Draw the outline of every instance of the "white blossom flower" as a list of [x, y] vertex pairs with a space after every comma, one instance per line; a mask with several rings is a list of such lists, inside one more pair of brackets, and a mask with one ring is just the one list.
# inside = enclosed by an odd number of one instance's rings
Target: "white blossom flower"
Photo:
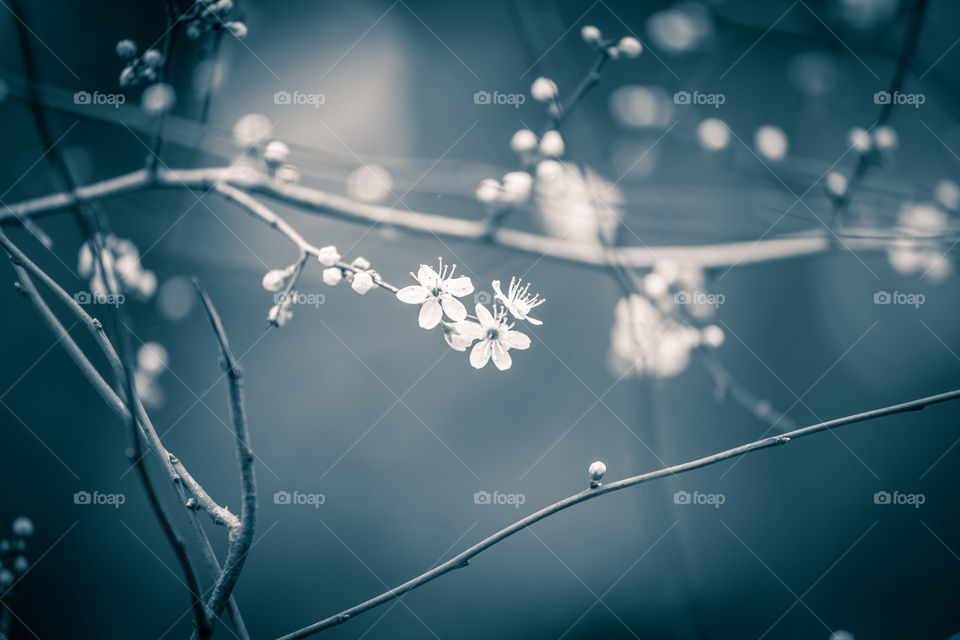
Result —
[[508, 352], [510, 348], [523, 350], [528, 349], [531, 343], [530, 339], [527, 335], [512, 329], [513, 325], [505, 321], [506, 311], [502, 309], [495, 309], [496, 315], [491, 314], [489, 310], [481, 304], [476, 304], [476, 313], [479, 323], [478, 327], [480, 332], [477, 336], [478, 342], [472, 349], [470, 355], [470, 365], [478, 369], [483, 368], [492, 357], [495, 365], [499, 370], [505, 370], [510, 368], [512, 364], [512, 359]]
[[771, 125], [764, 125], [757, 129], [755, 133], [754, 143], [756, 148], [760, 155], [769, 160], [778, 161], [786, 157], [788, 150], [789, 143], [786, 135], [781, 128]]
[[143, 64], [150, 68], [158, 68], [164, 63], [164, 56], [159, 50], [153, 49], [149, 49], [143, 53], [142, 60]]
[[351, 285], [352, 289], [362, 296], [374, 287], [374, 282], [370, 273], [366, 271], [357, 271], [354, 275]]
[[280, 290], [288, 274], [284, 270], [278, 269], [274, 269], [269, 271], [263, 276], [262, 283], [263, 288], [268, 291], [275, 292]]
[[872, 136], [873, 142], [879, 152], [890, 152], [896, 149], [900, 140], [895, 130], [889, 126], [883, 125], [875, 128], [872, 132]]
[[841, 197], [847, 192], [848, 182], [846, 176], [838, 172], [830, 172], [826, 178], [826, 187], [829, 194], [837, 199]]
[[323, 270], [322, 275], [323, 282], [328, 285], [333, 286], [337, 285], [342, 280], [343, 276], [342, 270], [337, 267], [331, 267]]
[[34, 526], [32, 520], [25, 516], [19, 516], [13, 521], [12, 528], [13, 534], [20, 537], [30, 537], [34, 531]]
[[540, 298], [539, 294], [529, 294], [530, 282], [522, 287], [522, 281], [512, 277], [506, 296], [502, 291], [499, 280], [493, 280], [492, 285], [496, 299], [502, 302], [505, 307], [515, 318], [527, 321], [534, 325], [543, 325], [542, 321], [529, 317], [529, 312], [534, 308], [544, 303], [545, 299]]
[[141, 99], [141, 105], [144, 111], [149, 114], [154, 115], [160, 114], [169, 111], [174, 105], [176, 98], [175, 91], [171, 85], [164, 83], [157, 83], [151, 85], [144, 90]]
[[545, 102], [552, 101], [558, 95], [558, 88], [554, 81], [544, 77], [538, 77], [531, 86], [531, 93], [535, 99], [541, 102]]
[[456, 265], [447, 269], [440, 260], [439, 273], [423, 263], [414, 277], [419, 284], [406, 287], [397, 292], [397, 298], [405, 303], [422, 305], [419, 317], [419, 326], [425, 329], [433, 329], [441, 320], [444, 313], [455, 322], [461, 322], [467, 318], [467, 309], [457, 298], [473, 293], [474, 285], [468, 276], [453, 277]]
[[156, 375], [166, 369], [168, 365], [169, 357], [167, 351], [162, 344], [155, 342], [148, 342], [141, 345], [137, 353], [137, 365], [139, 370], [149, 375]]
[[247, 26], [242, 22], [232, 21], [234, 22], [229, 22], [224, 25], [230, 32], [232, 35], [238, 39], [243, 39], [247, 35], [248, 31]]
[[708, 325], [701, 330], [701, 343], [705, 346], [711, 348], [716, 348], [722, 345], [725, 339], [725, 335], [722, 329], [715, 325]]
[[[327, 267], [332, 267], [341, 260], [341, 256], [338, 252], [335, 246], [330, 245], [321, 248], [318, 252], [318, 258], [321, 263], [322, 264]], [[369, 267], [369, 262], [366, 266], [361, 268]]]
[[860, 153], [865, 153], [871, 150], [871, 141], [870, 134], [864, 129], [860, 127], [854, 127], [849, 130], [847, 138], [848, 143], [852, 149]]
[[606, 471], [606, 465], [601, 461], [594, 461], [589, 467], [588, 472], [590, 475], [592, 482], [597, 482], [602, 479]]
[[464, 352], [477, 339], [482, 332], [482, 330], [478, 324], [472, 321], [464, 320], [466, 321], [452, 323], [442, 322], [441, 325], [445, 340], [450, 347], [457, 351]]
[[563, 167], [558, 161], [551, 159], [546, 159], [539, 162], [536, 169], [537, 177], [538, 179], [549, 182], [558, 179], [563, 173]]

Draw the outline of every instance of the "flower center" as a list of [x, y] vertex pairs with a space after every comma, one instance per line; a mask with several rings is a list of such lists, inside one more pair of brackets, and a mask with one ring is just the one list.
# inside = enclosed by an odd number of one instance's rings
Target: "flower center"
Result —
[[441, 295], [442, 291], [441, 287], [436, 286], [431, 289], [431, 293], [434, 297], [438, 297]]
[[498, 340], [500, 333], [498, 329], [489, 329], [486, 335], [487, 339], [493, 341]]

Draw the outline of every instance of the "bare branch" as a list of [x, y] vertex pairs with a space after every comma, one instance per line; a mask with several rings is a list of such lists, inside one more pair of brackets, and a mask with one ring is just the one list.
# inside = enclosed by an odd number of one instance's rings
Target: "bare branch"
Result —
[[848, 425], [895, 414], [921, 410], [928, 406], [960, 398], [960, 389], [947, 392], [823, 422], [798, 429], [780, 435], [762, 439], [701, 458], [592, 488], [570, 496], [525, 517], [476, 544], [444, 563], [384, 593], [332, 616], [279, 638], [277, 640], [298, 640], [343, 623], [352, 618], [402, 595], [453, 570], [466, 567], [472, 558], [512, 535], [550, 516], [576, 505], [610, 493], [669, 476], [673, 476], [712, 465], [725, 460], [745, 455], [754, 451], [787, 444], [793, 440]]

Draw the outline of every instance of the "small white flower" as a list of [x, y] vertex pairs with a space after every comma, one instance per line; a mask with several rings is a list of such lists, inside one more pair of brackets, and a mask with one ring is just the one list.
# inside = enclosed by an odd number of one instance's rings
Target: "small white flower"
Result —
[[536, 169], [538, 179], [548, 182], [552, 182], [558, 178], [563, 174], [563, 167], [558, 161], [551, 159], [546, 159], [539, 162]]
[[618, 52], [628, 58], [636, 58], [642, 53], [643, 49], [641, 42], [637, 39], [633, 37], [628, 36], [621, 39], [617, 46]]
[[275, 292], [280, 290], [287, 275], [284, 270], [274, 269], [269, 271], [263, 276], [262, 283], [263, 288], [268, 291]]
[[371, 274], [365, 271], [359, 271], [354, 274], [352, 285], [351, 286], [358, 294], [363, 295], [375, 286]]
[[563, 155], [565, 148], [563, 139], [561, 135], [558, 131], [552, 130], [544, 133], [540, 145], [540, 150], [544, 155], [551, 156], [559, 156]]
[[323, 270], [322, 275], [323, 282], [328, 285], [333, 286], [337, 285], [342, 280], [343, 276], [342, 270], [337, 267], [331, 267]]
[[544, 77], [538, 77], [531, 86], [531, 93], [535, 99], [541, 102], [546, 102], [554, 100], [558, 93], [558, 88], [554, 81]]
[[151, 85], [144, 90], [141, 99], [141, 106], [146, 113], [153, 115], [157, 115], [169, 111], [174, 105], [176, 98], [175, 91], [171, 85], [164, 83], [157, 83]]
[[273, 140], [267, 144], [264, 150], [264, 158], [267, 163], [273, 165], [280, 165], [284, 163], [288, 160], [290, 154], [290, 150], [287, 144], [278, 140]]
[[[325, 267], [332, 267], [341, 260], [341, 256], [338, 252], [335, 246], [330, 245], [321, 248], [318, 252], [318, 259]], [[355, 260], [354, 266], [361, 268], [367, 268], [370, 266], [368, 262], [365, 266], [358, 265]]]
[[138, 369], [148, 375], [154, 376], [160, 373], [167, 368], [169, 359], [168, 353], [161, 343], [154, 342], [148, 342], [141, 345], [137, 353], [137, 363]]
[[838, 172], [830, 172], [826, 178], [826, 188], [830, 195], [837, 198], [841, 197], [847, 192], [848, 182], [847, 177]]
[[358, 256], [350, 264], [357, 269], [361, 270], [365, 270], [371, 268], [371, 264], [368, 260], [363, 257]]
[[860, 127], [852, 127], [848, 133], [848, 145], [854, 150], [860, 153], [865, 153], [871, 150], [871, 141], [870, 134], [864, 129]]
[[534, 325], [543, 325], [542, 321], [529, 317], [529, 311], [547, 301], [536, 294], [529, 294], [530, 282], [522, 287], [522, 281], [512, 277], [506, 296], [502, 291], [499, 280], [494, 280], [492, 284], [496, 299], [501, 301], [506, 308], [515, 318], [527, 321]]
[[520, 129], [512, 137], [510, 143], [511, 148], [514, 152], [519, 153], [529, 152], [535, 149], [537, 145], [537, 138], [535, 133], [528, 129]]
[[602, 37], [601, 31], [596, 26], [588, 25], [581, 28], [581, 36], [584, 41], [591, 44], [595, 44], [601, 41]]
[[433, 329], [441, 320], [444, 313], [455, 322], [463, 322], [467, 316], [467, 309], [457, 298], [472, 294], [475, 288], [468, 276], [453, 277], [455, 265], [447, 269], [440, 260], [439, 273], [423, 263], [414, 277], [419, 284], [406, 287], [397, 292], [397, 298], [405, 303], [422, 305], [418, 320], [419, 326], [425, 329]]
[[510, 348], [523, 350], [528, 349], [531, 343], [530, 338], [521, 332], [512, 329], [513, 325], [505, 322], [505, 311], [501, 309], [497, 310], [495, 316], [481, 304], [477, 304], [475, 310], [480, 325], [467, 327], [467, 331], [477, 332], [478, 343], [472, 348], [470, 355], [470, 365], [478, 369], [483, 368], [492, 357], [495, 365], [501, 371], [511, 368], [512, 359], [508, 352]]

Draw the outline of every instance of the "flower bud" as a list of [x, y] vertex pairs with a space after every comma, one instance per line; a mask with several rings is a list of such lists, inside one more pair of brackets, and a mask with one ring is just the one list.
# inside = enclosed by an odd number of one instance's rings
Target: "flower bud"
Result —
[[283, 141], [275, 140], [267, 144], [264, 150], [264, 158], [267, 163], [275, 167], [284, 163], [288, 160], [290, 153], [289, 147]]
[[606, 465], [601, 461], [595, 461], [590, 465], [588, 470], [591, 481], [591, 486], [598, 486], [599, 481], [602, 479], [606, 471]]
[[602, 38], [602, 33], [596, 26], [588, 25], [581, 28], [581, 36], [584, 41], [591, 44], [596, 44], [600, 42]]
[[562, 156], [565, 148], [563, 139], [561, 135], [558, 131], [552, 130], [544, 133], [540, 145], [540, 150], [544, 155], [551, 156]]
[[826, 189], [831, 196], [838, 198], [843, 196], [846, 192], [848, 185], [848, 180], [844, 175], [838, 172], [830, 172], [826, 178]]
[[150, 68], [158, 68], [163, 64], [164, 60], [163, 54], [159, 51], [151, 48], [144, 52], [142, 59], [144, 65]]
[[490, 178], [482, 180], [476, 191], [476, 196], [479, 201], [486, 203], [491, 203], [499, 200], [501, 193], [501, 187], [499, 182]]
[[555, 180], [561, 176], [563, 172], [563, 167], [558, 161], [551, 159], [545, 159], [538, 163], [536, 170], [538, 179], [549, 182]]
[[722, 345], [725, 339], [725, 335], [722, 329], [715, 325], [708, 325], [701, 330], [701, 343], [705, 346], [711, 348], [716, 348]]
[[2, 569], [0, 572], [0, 589], [5, 589], [10, 586], [14, 582], [15, 578], [14, 574], [10, 571], [6, 569]]
[[19, 516], [13, 521], [12, 528], [13, 534], [20, 537], [30, 537], [34, 531], [34, 526], [32, 520], [25, 516]]
[[262, 283], [263, 288], [268, 291], [275, 292], [280, 290], [286, 277], [284, 270], [274, 269], [269, 271], [263, 276]]
[[118, 42], [116, 46], [116, 54], [120, 57], [126, 59], [130, 59], [136, 56], [137, 47], [134, 41], [130, 39], [125, 39]]
[[[175, 91], [171, 85], [164, 83], [157, 83], [151, 85], [144, 90], [141, 99], [141, 105], [145, 112], [152, 115], [157, 115], [169, 111], [174, 105], [176, 98]], [[146, 77], [151, 78], [150, 73]]]
[[290, 184], [295, 184], [299, 182], [300, 178], [300, 172], [295, 168], [289, 165], [285, 165], [278, 168], [275, 173], [275, 178], [280, 182]]
[[531, 86], [531, 93], [534, 98], [541, 102], [545, 102], [552, 101], [558, 95], [558, 89], [556, 84], [550, 79], [543, 77], [538, 77]]
[[514, 152], [519, 153], [529, 152], [535, 149], [537, 145], [537, 138], [533, 131], [526, 129], [520, 129], [512, 137], [510, 143], [511, 148]]
[[365, 271], [359, 271], [354, 274], [353, 281], [351, 285], [354, 291], [361, 295], [366, 293], [375, 286], [371, 275]]
[[238, 39], [243, 39], [247, 35], [248, 31], [246, 25], [242, 22], [237, 22], [229, 22], [224, 25], [229, 30], [232, 35]]
[[186, 35], [188, 39], [192, 40], [196, 40], [200, 38], [203, 33], [203, 29], [201, 25], [198, 21], [191, 21], [187, 26], [186, 31]]
[[506, 174], [503, 179], [504, 191], [509, 200], [513, 202], [523, 202], [529, 197], [532, 185], [532, 177], [529, 173], [521, 171], [514, 171]]
[[269, 309], [268, 316], [268, 321], [281, 327], [292, 317], [293, 313], [289, 306], [288, 301], [281, 304], [276, 304]]
[[136, 75], [134, 69], [130, 66], [126, 66], [122, 71], [119, 77], [119, 82], [120, 86], [127, 86], [131, 85], [135, 81]]
[[337, 267], [331, 267], [323, 270], [322, 275], [323, 282], [328, 285], [333, 286], [337, 285], [342, 280], [343, 276], [342, 270]]
[[[338, 252], [335, 246], [330, 245], [321, 248], [318, 253], [318, 259], [325, 267], [332, 267], [341, 260], [341, 256]], [[365, 266], [369, 267], [369, 263]]]
[[875, 128], [872, 132], [873, 143], [878, 151], [885, 152], [890, 152], [895, 150], [898, 145], [899, 139], [895, 130], [889, 126], [883, 125]]
[[29, 562], [25, 556], [20, 555], [15, 558], [13, 563], [13, 567], [14, 571], [18, 573], [22, 573], [26, 572], [29, 567]]
[[638, 39], [628, 36], [621, 39], [618, 44], [617, 48], [620, 54], [627, 58], [637, 58], [642, 53], [643, 49], [641, 42]]
[[860, 153], [865, 153], [871, 150], [871, 141], [869, 133], [864, 129], [860, 127], [853, 127], [848, 133], [848, 143], [852, 149]]
[[365, 270], [370, 268], [371, 264], [367, 259], [358, 256], [350, 264], [357, 269], [361, 270]]

